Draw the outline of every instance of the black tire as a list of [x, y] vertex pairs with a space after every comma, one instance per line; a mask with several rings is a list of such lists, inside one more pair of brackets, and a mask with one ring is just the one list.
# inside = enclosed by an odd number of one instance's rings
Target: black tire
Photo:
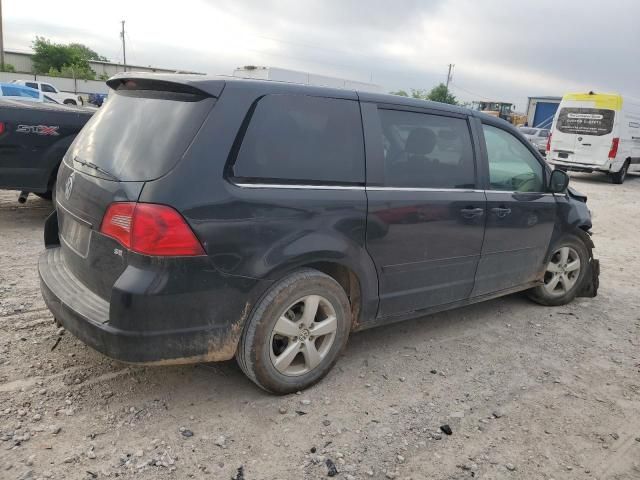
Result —
[[68, 105], [73, 105], [77, 106], [78, 105], [76, 101], [68, 99], [63, 101], [63, 104]]
[[612, 183], [617, 184], [623, 184], [626, 178], [629, 166], [629, 163], [627, 159], [624, 164], [620, 170], [621, 171], [611, 173], [611, 175]]
[[56, 206], [56, 193], [55, 195], [56, 187], [56, 181], [55, 176], [54, 174], [54, 179], [50, 185], [50, 189], [46, 192], [42, 193], [35, 193], [35, 195], [43, 199], [51, 201], [55, 210]]
[[565, 236], [555, 244], [551, 251], [554, 252], [549, 262], [553, 260], [555, 253], [564, 247], [568, 247], [577, 253], [580, 261], [580, 270], [576, 280], [572, 287], [562, 294], [551, 294], [546, 287], [548, 273], [545, 272], [544, 284], [533, 288], [526, 292], [528, 297], [536, 303], [547, 306], [559, 306], [567, 304], [573, 301], [585, 280], [585, 277], [589, 269], [589, 262], [591, 257], [589, 249], [581, 238], [570, 234]]
[[52, 200], [53, 193], [51, 192], [53, 191], [46, 191], [48, 192], [40, 193], [33, 193], [40, 198], [47, 200]]
[[[287, 394], [305, 389], [318, 382], [330, 371], [347, 342], [351, 324], [351, 310], [348, 298], [343, 288], [331, 277], [313, 269], [303, 269], [288, 276], [273, 286], [255, 307], [244, 329], [236, 355], [237, 362], [245, 374], [262, 389], [275, 394]], [[299, 305], [298, 300], [310, 296], [322, 296], [331, 305], [337, 319], [335, 333], [320, 363], [308, 372], [293, 376], [281, 373], [274, 365], [272, 356], [277, 345], [274, 336], [274, 328], [279, 319], [292, 311], [293, 305]], [[302, 356], [303, 363], [307, 358]]]

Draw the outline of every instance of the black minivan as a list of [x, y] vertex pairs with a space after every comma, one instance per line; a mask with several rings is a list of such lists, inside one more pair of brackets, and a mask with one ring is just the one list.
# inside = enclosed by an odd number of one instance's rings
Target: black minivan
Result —
[[243, 371], [259, 386], [276, 394], [296, 391], [314, 384], [331, 369], [351, 332], [522, 291], [542, 305], [563, 305], [577, 296], [596, 296], [599, 267], [592, 254], [591, 220], [585, 197], [570, 189], [566, 173], [550, 170], [536, 151], [512, 126], [497, 118], [453, 106], [394, 96], [282, 83], [179, 75], [151, 75], [124, 73], [107, 82], [115, 92], [79, 134], [65, 156], [57, 178], [57, 209], [45, 224], [45, 251], [38, 262], [43, 296], [58, 322], [88, 345], [113, 358], [126, 362], [160, 365], [237, 359]]

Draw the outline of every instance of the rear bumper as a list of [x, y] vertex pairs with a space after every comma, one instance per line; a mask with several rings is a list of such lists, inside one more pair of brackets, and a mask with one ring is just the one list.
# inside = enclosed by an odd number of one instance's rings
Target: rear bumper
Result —
[[552, 159], [548, 158], [547, 160], [549, 164], [571, 171], [584, 172], [590, 173], [595, 171], [606, 172], [610, 172], [611, 166], [610, 162], [602, 164], [593, 164], [570, 162], [564, 161], [557, 159]]
[[[38, 261], [42, 295], [47, 306], [58, 321], [71, 333], [92, 348], [114, 359], [129, 363], [160, 364], [180, 364], [228, 360], [233, 358], [250, 306], [248, 293], [241, 297], [242, 305], [229, 296], [225, 299], [219, 298], [218, 312], [229, 312], [229, 305], [241, 305], [230, 318], [222, 318], [214, 312], [210, 312], [211, 320], [206, 325], [182, 327], [187, 321], [190, 312], [202, 304], [199, 291], [191, 297], [183, 292], [175, 296], [175, 306], [163, 315], [156, 310], [153, 314], [153, 321], [159, 329], [149, 329], [149, 319], [140, 318], [140, 309], [131, 309], [131, 318], [119, 318], [116, 326], [110, 317], [115, 309], [120, 316], [128, 317], [129, 312], [120, 305], [117, 309], [83, 285], [66, 266], [59, 247], [45, 250]], [[172, 297], [169, 291], [156, 298], [147, 295], [143, 300], [148, 306], [156, 300], [163, 305]], [[118, 328], [122, 324], [135, 326], [137, 319], [144, 329], [133, 329]], [[185, 318], [174, 313], [181, 307], [185, 313]], [[122, 298], [123, 292], [119, 291], [111, 297]], [[212, 303], [208, 302], [200, 307], [209, 309]]]

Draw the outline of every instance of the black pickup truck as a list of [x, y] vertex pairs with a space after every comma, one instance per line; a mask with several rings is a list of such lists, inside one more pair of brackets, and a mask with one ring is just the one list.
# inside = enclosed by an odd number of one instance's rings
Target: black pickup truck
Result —
[[54, 190], [57, 171], [64, 154], [79, 132], [95, 111], [80, 107], [49, 103], [30, 102], [18, 100], [0, 99], [0, 189], [17, 190], [22, 192], [19, 199], [22, 203], [26, 200], [28, 193], [34, 193], [41, 197], [50, 199]]

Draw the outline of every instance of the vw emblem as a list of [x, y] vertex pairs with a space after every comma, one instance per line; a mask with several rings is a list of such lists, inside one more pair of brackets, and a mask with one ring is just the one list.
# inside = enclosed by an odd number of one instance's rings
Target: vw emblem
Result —
[[73, 186], [73, 182], [75, 174], [75, 172], [72, 172], [67, 179], [65, 184], [65, 188], [64, 192], [66, 201], [67, 199], [68, 201], [70, 197], [72, 192]]
[[582, 141], [584, 139], [582, 137], [578, 137], [577, 139], [578, 141]]

